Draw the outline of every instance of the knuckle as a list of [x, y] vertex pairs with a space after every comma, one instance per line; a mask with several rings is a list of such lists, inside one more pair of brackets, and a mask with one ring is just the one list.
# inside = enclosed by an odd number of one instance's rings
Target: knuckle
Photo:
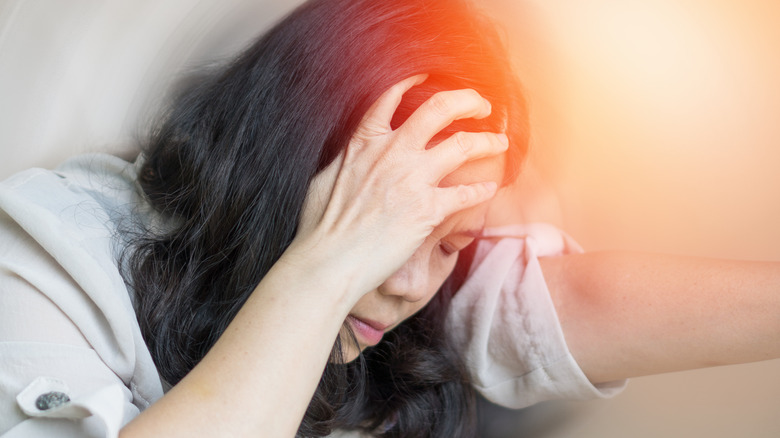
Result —
[[474, 141], [473, 137], [464, 132], [458, 132], [453, 135], [454, 141], [458, 148], [459, 152], [465, 155], [469, 153], [474, 147]]
[[508, 145], [505, 145], [498, 136], [490, 133], [486, 133], [483, 135], [485, 148], [484, 149], [485, 153], [490, 155], [497, 154], [504, 152], [508, 147]]
[[432, 110], [440, 115], [448, 115], [452, 110], [455, 105], [455, 100], [451, 94], [446, 92], [441, 92], [433, 95], [428, 101], [428, 105]]
[[441, 203], [436, 203], [432, 211], [430, 216], [429, 221], [434, 227], [443, 221], [447, 214], [448, 210], [447, 206]]
[[471, 190], [469, 186], [462, 185], [460, 186], [459, 186], [457, 190], [458, 200], [461, 205], [465, 205], [466, 204], [470, 201], [471, 197]]
[[379, 120], [375, 116], [371, 115], [363, 119], [359, 125], [355, 133], [357, 137], [362, 138], [369, 138], [374, 137], [381, 136], [387, 133], [388, 131], [387, 127]]

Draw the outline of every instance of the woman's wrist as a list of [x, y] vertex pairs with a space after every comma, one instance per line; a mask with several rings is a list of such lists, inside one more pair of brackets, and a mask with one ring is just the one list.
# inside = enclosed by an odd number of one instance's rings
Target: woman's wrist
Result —
[[[365, 293], [371, 290], [365, 277], [365, 270], [361, 263], [354, 258], [354, 252], [343, 250], [338, 243], [338, 239], [331, 236], [311, 235], [295, 240], [271, 269], [268, 274], [290, 279], [297, 284], [296, 290], [307, 291], [321, 295], [317, 299], [327, 297], [337, 304], [344, 307], [347, 312]], [[328, 239], [336, 242], [329, 244]]]

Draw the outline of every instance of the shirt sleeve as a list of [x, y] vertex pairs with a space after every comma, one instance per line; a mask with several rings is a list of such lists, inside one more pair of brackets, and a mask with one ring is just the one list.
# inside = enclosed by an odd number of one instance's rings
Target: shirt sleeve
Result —
[[467, 280], [453, 298], [447, 321], [448, 331], [463, 352], [475, 388], [492, 402], [511, 408], [521, 408], [543, 401], [555, 399], [572, 399], [579, 400], [614, 396], [624, 388], [626, 380], [594, 385], [586, 377], [569, 351], [538, 260], [541, 256], [554, 256], [583, 251], [572, 239], [554, 227], [544, 224], [529, 224], [489, 229], [485, 231], [486, 239], [480, 242]]

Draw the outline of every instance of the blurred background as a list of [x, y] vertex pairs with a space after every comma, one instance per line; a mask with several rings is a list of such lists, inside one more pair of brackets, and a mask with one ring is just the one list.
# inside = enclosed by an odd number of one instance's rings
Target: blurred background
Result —
[[[525, 173], [494, 208], [494, 222], [545, 221], [561, 226], [588, 250], [625, 249], [747, 259], [780, 260], [780, 55], [780, 4], [767, 0], [478, 0], [504, 31], [513, 63], [524, 84], [531, 111], [532, 150]], [[0, 179], [29, 166], [50, 167], [76, 153], [104, 151], [132, 157], [135, 142], [157, 110], [169, 86], [188, 70], [226, 59], [302, 1], [298, 0], [111, 0], [0, 0]], [[511, 437], [780, 437], [780, 360], [760, 363], [633, 379], [624, 393], [612, 400], [545, 405], [495, 420], [494, 436]]]

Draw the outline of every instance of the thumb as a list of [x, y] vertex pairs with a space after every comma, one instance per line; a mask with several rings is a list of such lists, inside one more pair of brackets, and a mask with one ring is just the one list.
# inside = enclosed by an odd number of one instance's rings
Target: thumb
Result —
[[330, 200], [336, 179], [341, 169], [344, 159], [344, 152], [342, 152], [324, 169], [313, 178], [309, 186], [303, 206], [300, 222], [298, 226], [298, 234], [305, 234], [313, 230], [320, 221]]

